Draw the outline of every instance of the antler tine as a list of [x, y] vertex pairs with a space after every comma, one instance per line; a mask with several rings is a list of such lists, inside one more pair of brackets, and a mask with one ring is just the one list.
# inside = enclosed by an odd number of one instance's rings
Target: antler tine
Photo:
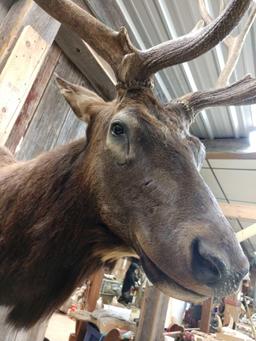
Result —
[[251, 77], [249, 74], [242, 79], [232, 84], [232, 85], [207, 91], [199, 91], [194, 93], [188, 94], [178, 99], [177, 102], [184, 104], [184, 106], [189, 113], [187, 114], [194, 115], [198, 112], [208, 107], [238, 105], [247, 105], [256, 103], [256, 79]]
[[137, 62], [133, 55], [127, 56], [125, 63], [133, 65], [133, 66], [130, 70], [131, 74], [129, 76], [135, 79], [146, 79], [161, 69], [178, 64], [189, 61], [205, 53], [216, 45], [228, 35], [237, 24], [247, 9], [251, 1], [252, 0], [233, 0], [227, 7], [223, 13], [209, 24], [197, 32], [193, 32], [174, 40], [163, 43], [145, 51], [139, 52], [137, 55]]
[[231, 35], [226, 37], [226, 43], [228, 50], [228, 56], [224, 67], [219, 76], [217, 83], [217, 87], [222, 87], [228, 83], [231, 76], [237, 64], [243, 48], [245, 41], [247, 35], [255, 19], [256, 15], [256, 5], [253, 1], [250, 6], [249, 14], [244, 26], [242, 28], [240, 33], [236, 36], [231, 36]]
[[[207, 25], [211, 23], [213, 20], [212, 16], [209, 14], [205, 3], [205, 0], [198, 0], [199, 7], [201, 16], [204, 21]], [[221, 10], [220, 13], [222, 12]]]
[[67, 25], [83, 39], [100, 55], [110, 64], [114, 71], [119, 82], [129, 85], [138, 82], [145, 84], [151, 75], [163, 68], [191, 60], [208, 51], [222, 40], [237, 24], [250, 4], [251, 0], [233, 0], [223, 13], [209, 24], [198, 31], [186, 35], [178, 39], [163, 43], [144, 51], [137, 50], [131, 43], [126, 30], [124, 28], [117, 32], [109, 28], [88, 13], [70, 0], [35, 0], [36, 3], [57, 20]]
[[[228, 56], [224, 66], [218, 78], [216, 86], [217, 88], [224, 87], [228, 82], [237, 64], [239, 58], [241, 54], [242, 49], [244, 45], [245, 39], [253, 23], [256, 16], [256, 4], [253, 2], [251, 2], [249, 8], [249, 14], [247, 20], [245, 24], [242, 28], [240, 33], [234, 37], [231, 33], [225, 37], [223, 41], [228, 49]], [[199, 7], [202, 19], [205, 23], [209, 24], [213, 20], [208, 12], [206, 7], [205, 0], [198, 0]], [[221, 0], [220, 3], [220, 11], [223, 10], [224, 2], [225, 1]]]
[[50, 15], [62, 23], [67, 25], [92, 47], [95, 51], [109, 63], [117, 75], [124, 56], [135, 51], [135, 49], [130, 42], [126, 29], [122, 27], [119, 32], [113, 30], [102, 23], [82, 8], [70, 0], [33, 0]]

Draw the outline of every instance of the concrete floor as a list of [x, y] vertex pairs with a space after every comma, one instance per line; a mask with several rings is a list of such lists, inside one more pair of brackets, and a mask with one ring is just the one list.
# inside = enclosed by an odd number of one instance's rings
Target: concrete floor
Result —
[[75, 331], [75, 322], [65, 315], [60, 313], [55, 313], [50, 320], [46, 333], [45, 337], [46, 337], [51, 341], [68, 341], [69, 339], [69, 335]]

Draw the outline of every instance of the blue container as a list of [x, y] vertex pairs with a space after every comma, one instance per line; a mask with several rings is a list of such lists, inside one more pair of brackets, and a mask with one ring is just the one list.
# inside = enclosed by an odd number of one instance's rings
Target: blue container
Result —
[[84, 341], [99, 341], [103, 340], [103, 335], [101, 334], [96, 326], [90, 323], [88, 323], [86, 332], [85, 336]]

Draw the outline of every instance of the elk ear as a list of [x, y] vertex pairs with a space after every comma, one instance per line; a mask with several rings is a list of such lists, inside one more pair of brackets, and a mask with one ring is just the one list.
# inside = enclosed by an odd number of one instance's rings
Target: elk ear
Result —
[[84, 121], [89, 124], [91, 117], [99, 112], [105, 105], [106, 107], [106, 102], [100, 97], [95, 93], [84, 87], [73, 84], [63, 79], [56, 75], [56, 82], [59, 88], [61, 93], [65, 98], [70, 105], [76, 115], [79, 119]]

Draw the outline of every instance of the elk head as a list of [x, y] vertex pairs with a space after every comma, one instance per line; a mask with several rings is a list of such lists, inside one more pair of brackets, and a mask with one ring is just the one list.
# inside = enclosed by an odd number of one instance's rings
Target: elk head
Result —
[[[69, 83], [59, 78], [58, 83], [62, 93], [70, 104], [77, 116], [88, 124], [87, 136], [88, 142], [87, 181], [94, 196], [101, 222], [127, 246], [139, 255], [148, 278], [161, 290], [171, 296], [186, 300], [200, 300], [207, 296], [224, 296], [237, 289], [242, 278], [248, 271], [248, 262], [237, 240], [231, 227], [223, 215], [213, 195], [199, 173], [205, 154], [204, 147], [199, 139], [190, 135], [189, 128], [198, 111], [211, 106], [248, 104], [256, 102], [256, 82], [249, 76], [231, 86], [210, 91], [192, 93], [163, 105], [155, 98], [151, 86], [152, 81], [151, 76], [160, 69], [190, 60], [209, 50], [225, 37], [236, 25], [248, 7], [250, 0], [233, 0], [220, 16], [204, 28], [173, 41], [170, 41], [145, 51], [139, 51], [132, 45], [124, 27], [120, 32], [116, 32], [105, 26], [70, 0], [36, 0], [36, 2], [55, 18], [68, 25], [98, 52], [112, 66], [117, 78], [117, 97], [111, 102], [106, 102], [94, 93], [84, 88]], [[106, 260], [109, 255], [102, 255]]]

